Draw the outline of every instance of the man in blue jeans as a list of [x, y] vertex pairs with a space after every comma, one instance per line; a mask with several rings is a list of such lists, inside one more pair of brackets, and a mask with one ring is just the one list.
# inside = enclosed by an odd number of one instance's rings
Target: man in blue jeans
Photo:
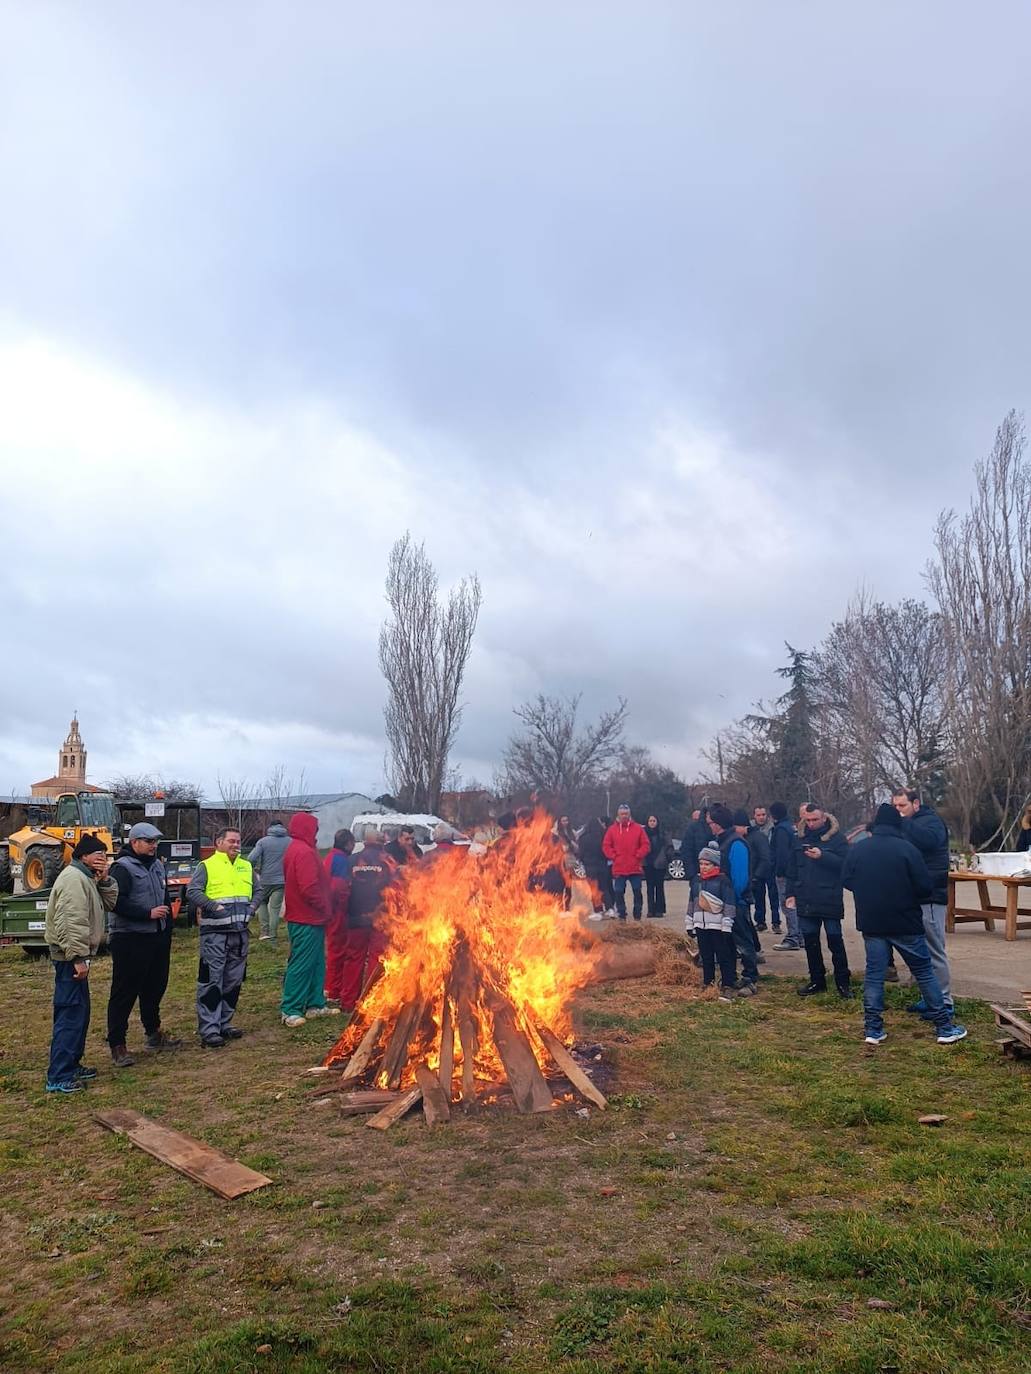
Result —
[[851, 847], [842, 866], [842, 883], [854, 893], [858, 929], [862, 933], [866, 950], [864, 989], [865, 1042], [876, 1046], [888, 1038], [883, 1023], [885, 974], [891, 949], [900, 953], [920, 988], [930, 1019], [935, 1023], [938, 1044], [952, 1044], [966, 1037], [967, 1030], [954, 1022], [951, 1008], [947, 1006], [934, 972], [924, 931], [922, 907], [932, 890], [932, 879], [921, 853], [902, 836], [902, 819], [893, 806], [884, 803], [878, 809], [869, 841]]
[[[902, 820], [902, 836], [919, 850], [929, 871], [931, 882], [930, 896], [922, 903], [923, 927], [935, 975], [947, 1006], [952, 1008], [951, 976], [946, 951], [946, 913], [949, 864], [949, 832], [944, 822], [934, 809], [922, 801], [918, 791], [910, 788], [900, 788], [893, 793], [892, 803]], [[910, 1006], [907, 1010], [933, 1020], [922, 999]]]

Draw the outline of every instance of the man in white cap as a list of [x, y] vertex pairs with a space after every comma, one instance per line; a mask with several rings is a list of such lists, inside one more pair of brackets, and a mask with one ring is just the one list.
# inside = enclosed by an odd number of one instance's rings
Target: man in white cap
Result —
[[168, 983], [171, 943], [171, 909], [167, 902], [165, 868], [156, 855], [161, 832], [147, 821], [132, 826], [126, 844], [110, 868], [110, 876], [117, 884], [118, 896], [110, 918], [108, 942], [112, 959], [112, 980], [107, 1012], [108, 1041], [115, 1067], [126, 1068], [135, 1063], [126, 1048], [129, 1017], [138, 999], [148, 1050], [158, 1052], [177, 1049], [182, 1042], [167, 1035], [161, 1027], [160, 1004]]

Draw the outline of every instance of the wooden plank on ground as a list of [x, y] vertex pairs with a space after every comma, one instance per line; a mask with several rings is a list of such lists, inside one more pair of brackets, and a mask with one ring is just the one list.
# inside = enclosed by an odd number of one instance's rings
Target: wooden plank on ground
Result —
[[418, 1103], [422, 1095], [421, 1087], [416, 1086], [397, 1097], [395, 1101], [384, 1107], [365, 1122], [366, 1126], [374, 1129], [385, 1130], [391, 1127], [413, 1107]]
[[341, 1114], [347, 1116], [374, 1113], [398, 1099], [398, 1093], [382, 1089], [369, 1089], [339, 1094], [337, 1100]]
[[422, 1093], [423, 1111], [428, 1126], [450, 1121], [450, 1109], [449, 1098], [445, 1093], [438, 1077], [424, 1061], [416, 1066], [415, 1071], [416, 1081]]
[[546, 1048], [557, 1066], [582, 1096], [602, 1109], [607, 1108], [607, 1100], [559, 1039], [549, 1028], [543, 1025], [538, 1025], [537, 1030]]
[[359, 1080], [366, 1071], [372, 1058], [376, 1051], [383, 1028], [383, 1020], [379, 1018], [372, 1021], [348, 1062], [338, 1087], [345, 1090]]
[[210, 1146], [160, 1124], [131, 1109], [113, 1109], [94, 1114], [94, 1119], [104, 1127], [129, 1139], [132, 1144], [228, 1200], [241, 1196], [271, 1183], [271, 1178], [250, 1169]]
[[386, 1075], [386, 1087], [394, 1089], [399, 1086], [402, 1074], [408, 1060], [410, 1043], [413, 1035], [422, 1019], [425, 1007], [425, 1000], [418, 995], [405, 1005], [399, 1013], [385, 1051], [383, 1064], [381, 1072]]
[[511, 1004], [499, 994], [493, 993], [490, 998], [494, 1040], [512, 1090], [517, 1109], [525, 1114], [550, 1110], [553, 1105], [552, 1093], [538, 1065], [528, 1038], [518, 1026], [514, 1009]]

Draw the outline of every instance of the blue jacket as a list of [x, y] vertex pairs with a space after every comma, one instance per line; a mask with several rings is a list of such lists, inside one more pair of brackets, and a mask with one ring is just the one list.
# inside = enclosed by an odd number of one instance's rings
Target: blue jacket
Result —
[[843, 863], [841, 876], [843, 885], [854, 893], [857, 927], [865, 936], [913, 936], [923, 934], [922, 904], [929, 900], [933, 880], [921, 854], [895, 826], [874, 825], [869, 841], [851, 847]]
[[791, 852], [796, 836], [796, 830], [789, 820], [785, 818], [777, 822], [770, 836], [771, 860], [774, 876], [786, 879]]
[[749, 906], [751, 898], [750, 852], [746, 841], [740, 837], [734, 829], [727, 829], [719, 835], [717, 841], [722, 857], [722, 870], [729, 878], [734, 890], [736, 906], [743, 910]]
[[912, 817], [902, 819], [902, 836], [919, 850], [929, 871], [932, 883], [932, 895], [924, 901], [944, 905], [947, 901], [947, 884], [949, 868], [949, 831], [939, 815], [929, 805], [923, 804]]

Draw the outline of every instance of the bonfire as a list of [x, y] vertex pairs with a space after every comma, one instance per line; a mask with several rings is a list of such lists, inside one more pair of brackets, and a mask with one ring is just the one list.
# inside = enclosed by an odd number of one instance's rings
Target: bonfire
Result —
[[428, 1122], [447, 1121], [454, 1101], [469, 1107], [507, 1086], [520, 1113], [551, 1111], [556, 1095], [547, 1075], [553, 1064], [572, 1089], [601, 1108], [606, 1100], [567, 1047], [572, 1038], [571, 1003], [576, 990], [595, 979], [595, 959], [579, 922], [562, 910], [561, 899], [539, 885], [543, 875], [562, 863], [548, 816], [539, 813], [481, 854], [455, 848], [403, 870], [401, 880], [389, 890], [379, 925], [390, 941], [379, 972], [369, 978], [354, 1017], [325, 1061], [324, 1070], [340, 1073], [343, 1110], [373, 1112], [367, 1124], [387, 1128], [421, 1100]]

